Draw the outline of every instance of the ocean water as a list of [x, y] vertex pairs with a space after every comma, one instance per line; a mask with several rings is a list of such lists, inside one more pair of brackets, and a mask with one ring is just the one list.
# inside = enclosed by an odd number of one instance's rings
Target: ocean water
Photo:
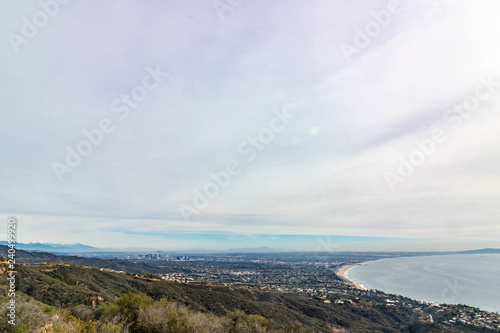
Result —
[[440, 303], [457, 304], [465, 304], [489, 311], [500, 313], [500, 254], [472, 254], [468, 255], [447, 255], [411, 257], [386, 259], [367, 263], [347, 270], [346, 277], [359, 283], [369, 289], [377, 289], [387, 293], [403, 295], [414, 299]]

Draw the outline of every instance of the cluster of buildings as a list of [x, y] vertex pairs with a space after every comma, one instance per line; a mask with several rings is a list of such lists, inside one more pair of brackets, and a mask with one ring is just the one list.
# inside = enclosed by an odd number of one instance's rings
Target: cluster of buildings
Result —
[[500, 331], [500, 315], [477, 310], [473, 308], [464, 308], [458, 313], [450, 319], [446, 321], [451, 324], [460, 323], [494, 330], [496, 329]]

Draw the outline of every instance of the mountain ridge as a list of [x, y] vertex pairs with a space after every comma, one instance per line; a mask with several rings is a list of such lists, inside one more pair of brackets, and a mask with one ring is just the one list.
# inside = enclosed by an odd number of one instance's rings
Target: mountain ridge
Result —
[[[266, 246], [251, 248], [247, 247], [243, 248], [232, 248], [224, 250], [175, 250], [167, 251], [146, 247], [107, 248], [101, 248], [79, 243], [68, 244], [56, 243], [16, 243], [16, 248], [27, 251], [46, 252], [60, 254], [87, 254], [109, 252], [125, 252], [133, 253], [150, 252], [158, 252], [197, 253], [251, 253], [294, 252], [313, 252], [311, 251], [296, 251], [270, 247]], [[439, 254], [493, 254], [500, 253], [500, 248], [484, 248], [480, 249], [457, 251], [430, 251], [422, 252], [423, 255], [428, 253]], [[408, 253], [417, 254], [420, 252], [402, 251], [389, 251], [395, 253]], [[384, 252], [382, 251], [334, 251], [337, 252]], [[0, 245], [8, 245], [7, 241], [0, 241]]]

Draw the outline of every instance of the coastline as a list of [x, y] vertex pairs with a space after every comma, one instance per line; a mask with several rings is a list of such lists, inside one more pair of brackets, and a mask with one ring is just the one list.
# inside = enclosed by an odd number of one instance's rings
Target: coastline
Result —
[[[491, 282], [498, 283], [497, 274], [498, 261], [493, 261], [499, 254], [470, 254], [451, 254], [385, 258], [355, 264], [341, 266], [336, 273], [338, 277], [359, 289], [357, 285], [364, 286], [348, 278], [348, 270], [356, 266], [375, 261], [386, 260], [396, 262], [403, 262], [408, 268], [401, 272], [396, 284], [386, 283], [372, 288], [388, 294], [396, 294], [426, 303], [449, 304], [462, 304], [472, 307], [476, 307], [484, 311], [500, 313], [498, 306], [498, 291], [487, 287], [482, 288], [481, 286], [491, 286]], [[442, 262], [446, 262], [450, 266], [451, 274], [445, 275], [422, 274], [423, 278], [428, 279], [429, 283], [419, 285], [406, 284], [405, 280], [411, 279], [411, 275], [403, 273], [413, 267], [415, 272], [424, 272], [423, 265], [436, 265]], [[473, 273], [468, 274], [461, 269], [464, 265], [475, 268], [472, 272], [489, 272], [478, 276]], [[391, 276], [391, 266], [380, 267], [380, 274], [387, 274]], [[468, 295], [461, 290], [475, 291]], [[492, 261], [482, 262], [490, 257]], [[451, 281], [457, 281], [454, 285]], [[478, 297], [481, 295], [489, 297]]]
[[345, 276], [348, 270], [361, 264], [367, 263], [368, 262], [364, 262], [360, 263], [342, 266], [336, 273], [338, 277], [339, 277], [343, 280], [352, 284], [356, 289], [363, 290], [368, 290], [362, 284], [355, 282], [357, 281], [352, 280]]

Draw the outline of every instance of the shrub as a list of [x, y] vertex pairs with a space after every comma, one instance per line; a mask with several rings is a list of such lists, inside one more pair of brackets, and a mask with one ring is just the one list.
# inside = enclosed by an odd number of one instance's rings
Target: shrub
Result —
[[[15, 332], [30, 332], [34, 329], [43, 326], [47, 323], [51, 322], [51, 316], [45, 312], [43, 303], [35, 301], [27, 301], [29, 298], [18, 295], [16, 302], [16, 327]], [[13, 326], [8, 323], [7, 320], [0, 320], [0, 332], [13, 332]], [[7, 318], [7, 301], [0, 303], [0, 314], [1, 318]]]
[[266, 332], [269, 326], [269, 321], [265, 318], [259, 315], [246, 315], [242, 310], [236, 310], [236, 311], [228, 313], [227, 317], [231, 320], [232, 332], [239, 333], [255, 333]]
[[129, 331], [129, 325], [126, 324], [123, 320], [121, 321], [117, 318], [113, 318], [113, 320], [100, 320], [96, 325], [97, 332], [102, 333], [128, 333]]
[[90, 306], [82, 304], [78, 305], [76, 305], [69, 308], [70, 313], [76, 317], [86, 321], [94, 320], [95, 318], [95, 313]]
[[146, 295], [129, 293], [121, 297], [117, 297], [114, 302], [102, 305], [99, 312], [101, 316], [99, 317], [104, 320], [113, 320], [119, 322], [126, 323], [134, 332], [139, 313], [141, 309], [150, 306], [152, 303], [152, 299]]
[[224, 318], [218, 318], [215, 315], [192, 311], [183, 305], [165, 300], [161, 300], [148, 307], [142, 308], [139, 314], [137, 325], [137, 332], [163, 333], [174, 332], [183, 333], [194, 332], [198, 332], [202, 333], [207, 332], [226, 332], [227, 322]]

